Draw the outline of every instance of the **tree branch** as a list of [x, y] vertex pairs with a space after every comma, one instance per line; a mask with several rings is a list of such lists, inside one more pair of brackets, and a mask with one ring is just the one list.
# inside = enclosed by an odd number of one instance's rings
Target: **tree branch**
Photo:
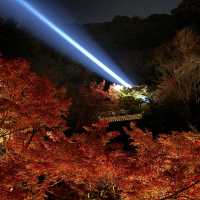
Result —
[[172, 194], [162, 198], [159, 200], [165, 200], [176, 197], [181, 193], [200, 183], [200, 180], [198, 180], [196, 181], [190, 185], [183, 188], [179, 190]]

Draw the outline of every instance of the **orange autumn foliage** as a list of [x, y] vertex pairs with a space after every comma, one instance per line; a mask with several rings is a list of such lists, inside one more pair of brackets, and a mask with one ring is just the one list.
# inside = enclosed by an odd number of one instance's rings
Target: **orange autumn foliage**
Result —
[[16, 60], [10, 60], [0, 59], [0, 124], [0, 128], [5, 130], [8, 136], [16, 135], [18, 133], [34, 130], [36, 133], [38, 129], [43, 127], [51, 129], [65, 129], [66, 125], [65, 121], [60, 118], [61, 114], [66, 116], [70, 101], [66, 100], [65, 95], [63, 90], [58, 90], [54, 87], [52, 83], [46, 79], [38, 76], [34, 73], [30, 72], [30, 68], [29, 64], [25, 61], [20, 59]]
[[105, 81], [103, 81], [98, 84], [94, 82], [90, 83], [90, 85], [84, 85], [80, 86], [76, 96], [77, 97], [72, 100], [72, 106], [70, 107], [70, 111], [68, 121], [69, 121], [73, 122], [70, 124], [75, 132], [77, 131], [80, 132], [81, 128], [85, 126], [89, 126], [92, 123], [98, 122], [98, 118], [103, 112], [108, 111], [112, 111], [116, 109], [119, 109], [119, 105], [112, 97], [108, 92], [104, 90], [105, 85]]
[[[96, 188], [99, 182], [105, 181], [113, 184], [116, 188], [122, 199], [129, 200], [153, 200], [176, 199], [180, 200], [191, 199], [200, 200], [200, 138], [199, 134], [190, 132], [179, 133], [175, 132], [170, 135], [162, 135], [157, 140], [153, 139], [152, 134], [136, 128], [130, 131], [126, 130], [127, 133], [133, 141], [131, 145], [135, 146], [137, 153], [126, 152], [119, 146], [113, 151], [108, 151], [107, 144], [120, 133], [116, 132], [106, 132], [107, 122], [101, 122], [94, 124], [83, 134], [70, 137], [65, 137], [62, 131], [65, 127], [65, 124], [60, 116], [68, 110], [69, 100], [64, 100], [61, 94], [57, 95], [56, 89], [47, 81], [46, 83], [28, 70], [21, 70], [21, 76], [17, 71], [28, 65], [21, 61], [9, 61], [1, 60], [0, 69], [4, 73], [2, 66], [7, 70], [8, 84], [8, 88], [1, 105], [1, 112], [5, 119], [1, 123], [0, 130], [4, 129], [13, 130], [15, 126], [32, 128], [25, 131], [15, 130], [5, 142], [6, 152], [0, 159], [0, 199], [3, 200], [42, 200], [46, 198], [49, 193], [56, 192], [51, 188], [61, 181], [71, 184], [77, 191], [83, 200], [84, 194]], [[48, 92], [37, 92], [40, 88], [35, 88], [38, 84], [38, 80], [45, 89], [47, 86]], [[33, 84], [28, 84], [33, 75], [37, 81]], [[12, 126], [8, 127], [6, 125], [12, 120], [16, 123]], [[22, 92], [22, 88], [28, 88], [26, 95]], [[1, 86], [4, 79], [6, 83], [6, 78], [1, 77]], [[8, 94], [14, 94], [11, 99]], [[16, 72], [11, 79], [12, 72]], [[23, 77], [23, 71], [27, 73]], [[7, 116], [12, 117], [7, 120]]]
[[[200, 147], [200, 139], [198, 134], [190, 133], [174, 133], [170, 136], [164, 135], [160, 137], [157, 141], [154, 141], [150, 133], [145, 133], [138, 129], [129, 132], [130, 136], [135, 139], [133, 144], [137, 147], [137, 154], [129, 154], [120, 148], [112, 152], [106, 152], [106, 143], [119, 134], [114, 132], [106, 133], [104, 124], [99, 124], [95, 127], [92, 127], [90, 131], [81, 135], [68, 138], [63, 137], [62, 141], [54, 141], [54, 137], [50, 133], [42, 132], [34, 137], [29, 147], [23, 153], [15, 151], [14, 146], [12, 148], [2, 160], [0, 166], [0, 171], [1, 189], [2, 200], [10, 200], [17, 196], [20, 199], [43, 199], [54, 184], [63, 181], [77, 186], [84, 185], [83, 191], [78, 190], [80, 194], [95, 188], [98, 183], [102, 181], [106, 181], [115, 185], [123, 198], [129, 200], [147, 199], [152, 200], [168, 199], [172, 198], [182, 200], [184, 196], [190, 199], [200, 199], [200, 155], [199, 151]], [[41, 183], [37, 177], [44, 176], [44, 179]]]

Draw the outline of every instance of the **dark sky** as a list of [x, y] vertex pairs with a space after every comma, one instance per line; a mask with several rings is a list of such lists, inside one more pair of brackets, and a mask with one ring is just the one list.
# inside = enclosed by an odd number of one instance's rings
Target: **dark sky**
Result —
[[115, 15], [143, 16], [147, 16], [153, 13], [169, 13], [171, 9], [175, 8], [182, 1], [180, 0], [56, 0], [56, 4], [60, 4], [64, 7], [68, 8], [75, 17], [78, 22], [88, 22], [107, 21], [111, 20]]
[[[90, 22], [99, 22], [110, 21], [113, 17], [117, 15], [130, 16], [138, 16], [145, 17], [152, 14], [165, 13], [169, 13], [172, 9], [177, 7], [182, 0], [26, 0], [31, 3], [38, 8], [42, 8], [42, 10], [49, 10], [49, 16], [52, 16], [53, 12], [54, 16], [61, 17], [67, 22], [87, 23]], [[11, 2], [14, 0], [0, 0], [0, 6], [6, 2]], [[1, 10], [0, 16], [7, 16], [6, 10]], [[73, 18], [70, 17], [73, 16]]]

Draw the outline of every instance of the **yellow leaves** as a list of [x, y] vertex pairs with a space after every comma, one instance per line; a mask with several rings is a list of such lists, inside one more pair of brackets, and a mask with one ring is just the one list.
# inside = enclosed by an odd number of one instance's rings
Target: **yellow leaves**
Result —
[[148, 186], [138, 195], [143, 198], [140, 199], [142, 199], [151, 200], [156, 199], [154, 200], [159, 199], [171, 190], [171, 187], [164, 185], [166, 186], [162, 185], [164, 186], [158, 184], [156, 185], [151, 186], [153, 187], [148, 187]]
[[199, 133], [193, 134], [195, 133], [190, 132], [186, 134], [184, 134], [184, 136], [185, 138], [190, 141], [194, 144], [198, 146], [200, 146], [200, 137]]

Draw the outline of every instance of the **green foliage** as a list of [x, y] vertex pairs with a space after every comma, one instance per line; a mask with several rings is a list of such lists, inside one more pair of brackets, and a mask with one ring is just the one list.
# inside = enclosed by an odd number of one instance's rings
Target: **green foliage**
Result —
[[128, 88], [122, 88], [119, 93], [119, 103], [122, 108], [130, 111], [131, 112], [135, 113], [142, 112], [143, 110], [144, 105], [147, 105], [151, 100], [151, 94], [147, 86], [136, 86], [138, 87]]

